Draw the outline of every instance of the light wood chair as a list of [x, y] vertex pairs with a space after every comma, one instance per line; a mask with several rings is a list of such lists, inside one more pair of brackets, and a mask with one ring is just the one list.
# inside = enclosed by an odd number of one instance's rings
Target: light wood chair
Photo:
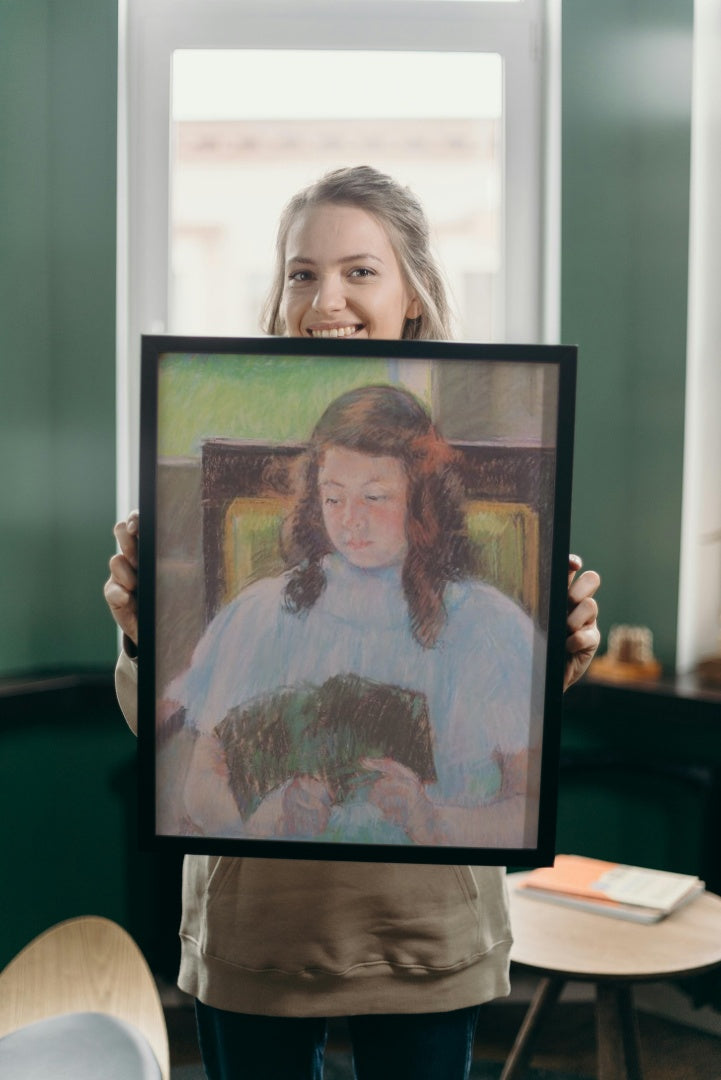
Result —
[[59, 923], [35, 938], [0, 972], [0, 1048], [4, 1036], [11, 1035], [33, 1023], [71, 1015], [101, 1014], [126, 1024], [146, 1040], [158, 1064], [162, 1080], [169, 1080], [170, 1070], [167, 1030], [163, 1010], [154, 979], [139, 948], [124, 929], [107, 918], [84, 916]]

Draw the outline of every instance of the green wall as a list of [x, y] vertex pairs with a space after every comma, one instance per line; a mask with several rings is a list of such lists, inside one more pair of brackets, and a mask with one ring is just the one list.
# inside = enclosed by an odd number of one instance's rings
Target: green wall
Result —
[[[111, 662], [116, 640], [99, 592], [112, 542], [109, 529], [114, 516], [114, 424], [116, 0], [0, 0], [0, 144], [4, 150], [0, 167], [0, 325], [2, 348], [0, 435], [2, 456], [0, 550], [4, 571], [0, 650], [0, 674], [58, 665], [84, 666]], [[681, 489], [688, 222], [692, 0], [568, 0], [563, 9], [563, 160], [562, 339], [581, 346], [572, 544], [604, 575], [602, 629], [621, 621], [648, 623], [654, 631], [658, 655], [670, 666], [674, 658]]]
[[115, 211], [117, 31], [117, 0], [0, 0], [0, 350], [2, 373], [0, 397], [0, 564], [3, 568], [0, 632], [0, 675], [59, 666], [85, 667], [112, 663], [116, 637], [100, 592], [113, 542], [110, 530], [114, 519]]
[[653, 629], [657, 656], [672, 667], [675, 654], [682, 473], [688, 235], [692, 20], [693, 0], [567, 0], [563, 7], [562, 341], [579, 344], [579, 377], [572, 542], [587, 564], [602, 572], [601, 627], [605, 634], [613, 623], [645, 624]]

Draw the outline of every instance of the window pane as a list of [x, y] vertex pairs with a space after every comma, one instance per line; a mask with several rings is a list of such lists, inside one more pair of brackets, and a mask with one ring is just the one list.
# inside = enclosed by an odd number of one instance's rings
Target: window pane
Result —
[[503, 74], [501, 58], [494, 54], [337, 51], [229, 51], [185, 50], [174, 53], [171, 223], [170, 331], [176, 333], [257, 334], [259, 315], [270, 282], [275, 231], [280, 212], [292, 194], [327, 171], [346, 165], [371, 164], [411, 187], [422, 200], [430, 218], [435, 249], [447, 275], [458, 320], [458, 337], [491, 340], [499, 336], [501, 323]]

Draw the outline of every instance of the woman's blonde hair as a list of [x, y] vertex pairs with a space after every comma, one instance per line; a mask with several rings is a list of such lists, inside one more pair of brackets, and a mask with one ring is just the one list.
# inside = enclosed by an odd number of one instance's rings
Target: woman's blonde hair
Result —
[[415, 319], [406, 319], [401, 336], [405, 339], [448, 340], [452, 337], [451, 314], [443, 278], [430, 249], [429, 228], [425, 213], [419, 201], [413, 193], [390, 177], [369, 166], [355, 166], [332, 171], [293, 197], [282, 212], [278, 228], [274, 279], [263, 313], [262, 328], [266, 333], [281, 336], [287, 332], [281, 312], [285, 280], [285, 263], [288, 232], [298, 216], [308, 208], [328, 203], [358, 207], [373, 215], [385, 228], [393, 247], [405, 280], [420, 302], [422, 313]]

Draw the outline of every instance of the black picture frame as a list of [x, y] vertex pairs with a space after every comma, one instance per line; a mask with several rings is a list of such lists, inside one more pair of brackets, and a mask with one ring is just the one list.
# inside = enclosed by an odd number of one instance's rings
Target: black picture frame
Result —
[[[144, 849], [281, 858], [525, 866], [548, 865], [554, 856], [566, 617], [576, 369], [576, 347], [331, 339], [151, 336], [142, 338], [139, 577], [139, 701], [140, 843]], [[315, 500], [311, 466], [303, 465], [313, 424], [327, 406], [352, 389], [389, 386], [414, 395], [431, 416], [442, 462], [433, 474], [454, 475], [470, 560], [462, 580], [442, 580], [442, 627], [434, 641], [421, 643], [410, 612], [422, 590], [407, 566], [415, 540], [407, 539], [396, 569], [327, 547], [319, 596], [302, 609], [289, 610], [289, 576], [302, 574], [312, 558], [284, 568], [276, 539], [279, 525], [305, 493], [327, 539], [335, 499]], [[398, 590], [389, 609], [404, 630], [359, 631], [370, 610], [383, 609], [390, 592], [367, 592], [386, 573]], [[348, 642], [364, 640], [368, 657], [357, 664], [345, 635], [330, 633], [331, 615], [348, 623]], [[425, 467], [403, 460], [401, 482], [414, 492]], [[404, 537], [413, 537], [410, 510], [405, 511]], [[339, 570], [353, 575], [351, 587], [332, 576]]]

